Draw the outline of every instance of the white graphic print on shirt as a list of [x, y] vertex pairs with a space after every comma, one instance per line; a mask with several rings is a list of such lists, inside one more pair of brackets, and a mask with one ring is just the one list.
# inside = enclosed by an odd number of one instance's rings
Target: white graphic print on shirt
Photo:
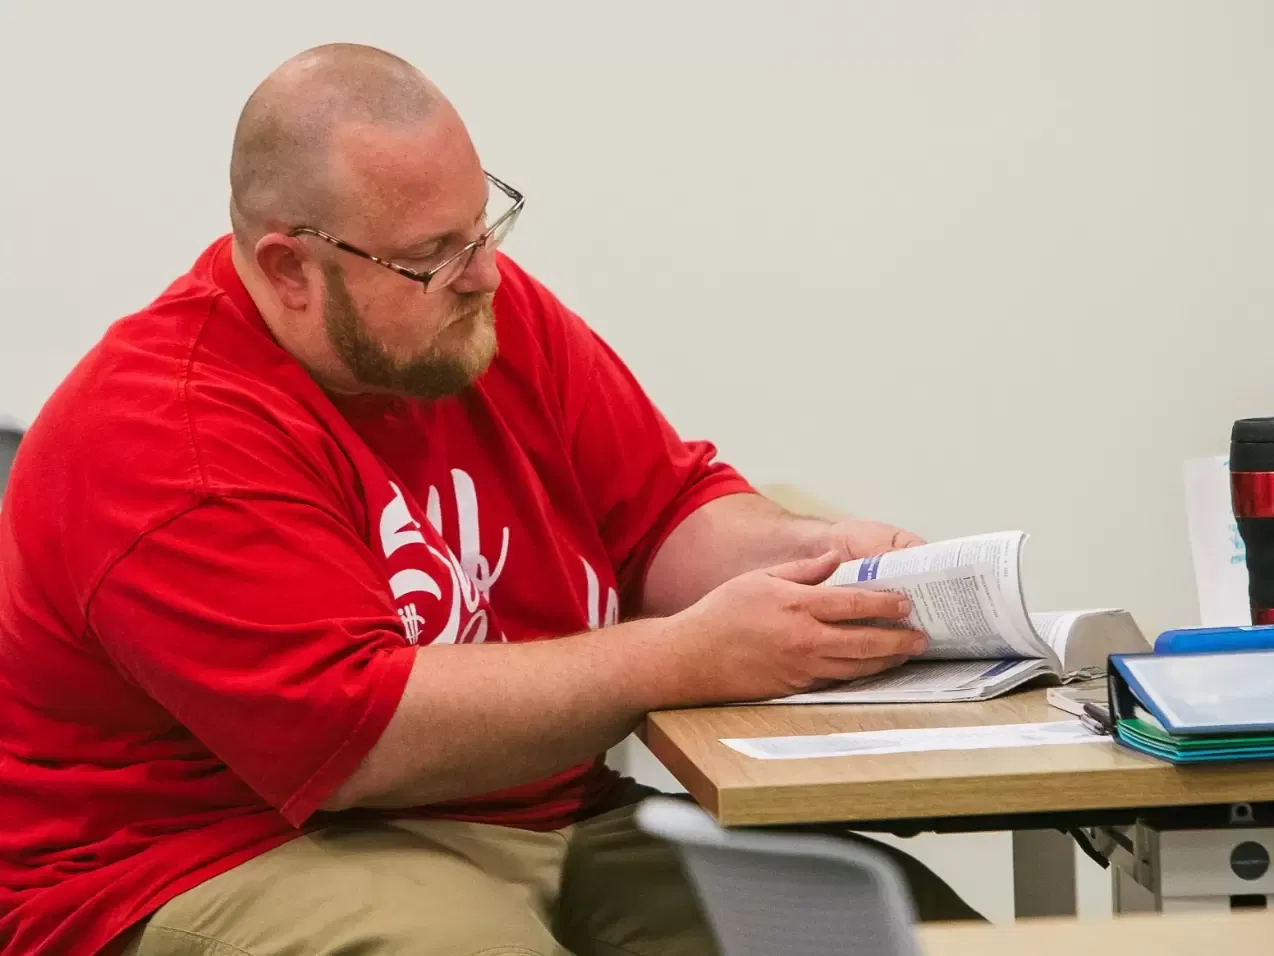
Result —
[[[426, 540], [399, 487], [390, 481], [392, 497], [381, 513], [379, 527], [381, 547], [386, 559], [408, 545], [421, 544], [447, 569], [451, 585], [451, 601], [446, 621], [433, 639], [428, 639], [425, 629], [429, 622], [414, 600], [403, 600], [414, 594], [427, 594], [441, 602], [444, 591], [435, 577], [419, 567], [406, 567], [390, 575], [389, 583], [408, 644], [418, 644], [424, 635], [428, 644], [484, 643], [491, 629], [487, 608], [480, 606], [502, 574], [509, 552], [510, 528], [502, 528], [500, 552], [494, 564], [481, 551], [481, 524], [477, 492], [472, 477], [463, 469], [452, 469], [451, 474], [459, 538], [459, 558], [442, 539], [437, 548]], [[602, 607], [601, 582], [595, 569], [581, 556], [587, 588], [588, 628], [593, 629], [619, 622], [618, 596], [614, 587], [607, 587], [604, 613]], [[441, 540], [444, 526], [442, 498], [436, 486], [429, 487], [425, 517]], [[499, 641], [506, 639], [498, 630], [490, 638]]]
[[612, 587], [607, 589], [607, 600], [604, 621], [601, 617], [601, 607], [600, 584], [597, 573], [587, 560], [581, 557], [581, 561], [585, 569], [587, 588], [588, 622], [589, 629], [596, 629], [602, 626], [610, 626], [618, 623], [619, 616], [618, 609], [618, 598], [616, 590]]

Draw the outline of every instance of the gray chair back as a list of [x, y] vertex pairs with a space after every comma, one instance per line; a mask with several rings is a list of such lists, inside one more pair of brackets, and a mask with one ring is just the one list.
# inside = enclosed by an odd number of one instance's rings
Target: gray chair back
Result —
[[16, 425], [0, 419], [0, 500], [2, 500], [10, 471], [23, 431]]
[[724, 830], [703, 810], [676, 799], [650, 798], [638, 808], [637, 822], [645, 831], [672, 842], [680, 854], [725, 956], [919, 956], [914, 933], [914, 911], [902, 875], [885, 855], [850, 842], [822, 836]]

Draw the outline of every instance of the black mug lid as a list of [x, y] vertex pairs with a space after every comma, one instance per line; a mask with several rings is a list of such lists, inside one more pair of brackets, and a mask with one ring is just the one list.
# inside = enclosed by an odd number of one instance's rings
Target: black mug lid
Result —
[[1274, 416], [1264, 418], [1253, 418], [1236, 420], [1233, 424], [1231, 438], [1232, 442], [1257, 443], [1274, 443]]

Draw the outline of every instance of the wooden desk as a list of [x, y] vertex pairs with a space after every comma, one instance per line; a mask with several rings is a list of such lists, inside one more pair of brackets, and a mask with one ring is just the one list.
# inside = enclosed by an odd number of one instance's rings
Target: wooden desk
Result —
[[1263, 913], [1194, 916], [1131, 916], [1118, 919], [1088, 922], [1044, 920], [1027, 921], [1004, 927], [943, 925], [919, 927], [922, 952], [927, 956], [1076, 956], [1081, 953], [1098, 953], [1113, 956], [1200, 956], [1207, 953], [1228, 953], [1254, 956], [1274, 950], [1274, 916]]
[[[814, 734], [923, 727], [988, 725], [1074, 719], [1047, 704], [1042, 689], [985, 702], [936, 705], [775, 705], [674, 711], [651, 714], [643, 731], [649, 749], [704, 808], [726, 826], [839, 823], [863, 827], [907, 821], [918, 829], [1012, 829], [1015, 908], [1018, 917], [1074, 915], [1077, 901], [1073, 844], [1057, 828], [1055, 814], [1079, 811], [1128, 810], [1274, 800], [1274, 764], [1181, 769], [1125, 750], [1112, 743], [773, 761], [752, 759], [723, 746], [719, 739]], [[1044, 822], [1028, 815], [1055, 815]], [[977, 817], [995, 818], [993, 827]]]
[[1122, 749], [1112, 743], [772, 761], [749, 758], [719, 743], [721, 738], [803, 735], [901, 728], [999, 724], [1074, 719], [1047, 704], [1041, 689], [982, 703], [907, 705], [751, 706], [652, 713], [643, 734], [648, 747], [690, 793], [724, 825], [774, 825], [823, 822], [862, 823], [1088, 810], [1184, 806], [1236, 802], [1274, 801], [1274, 764], [1181, 769]]

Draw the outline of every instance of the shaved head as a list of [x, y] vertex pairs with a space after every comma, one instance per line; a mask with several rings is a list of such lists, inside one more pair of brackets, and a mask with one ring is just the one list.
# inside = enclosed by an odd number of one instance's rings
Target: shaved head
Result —
[[[464, 123], [446, 98], [421, 72], [397, 56], [367, 46], [335, 44], [307, 50], [282, 64], [250, 95], [237, 125], [231, 160], [231, 211], [234, 266], [275, 339], [330, 392], [375, 392], [432, 400], [458, 393], [482, 374], [497, 352], [492, 298], [501, 278], [493, 249], [476, 243], [486, 235], [491, 186]], [[452, 261], [459, 264], [442, 283], [427, 286], [417, 278]]]
[[260, 84], [245, 104], [236, 127], [231, 160], [231, 220], [236, 241], [245, 249], [272, 229], [317, 224], [336, 229], [344, 212], [340, 200], [340, 161], [333, 153], [333, 135], [343, 127], [357, 124], [389, 129], [407, 129], [423, 123], [446, 101], [436, 87], [415, 67], [393, 54], [371, 47], [352, 44], [331, 44], [310, 49], [286, 61]]

